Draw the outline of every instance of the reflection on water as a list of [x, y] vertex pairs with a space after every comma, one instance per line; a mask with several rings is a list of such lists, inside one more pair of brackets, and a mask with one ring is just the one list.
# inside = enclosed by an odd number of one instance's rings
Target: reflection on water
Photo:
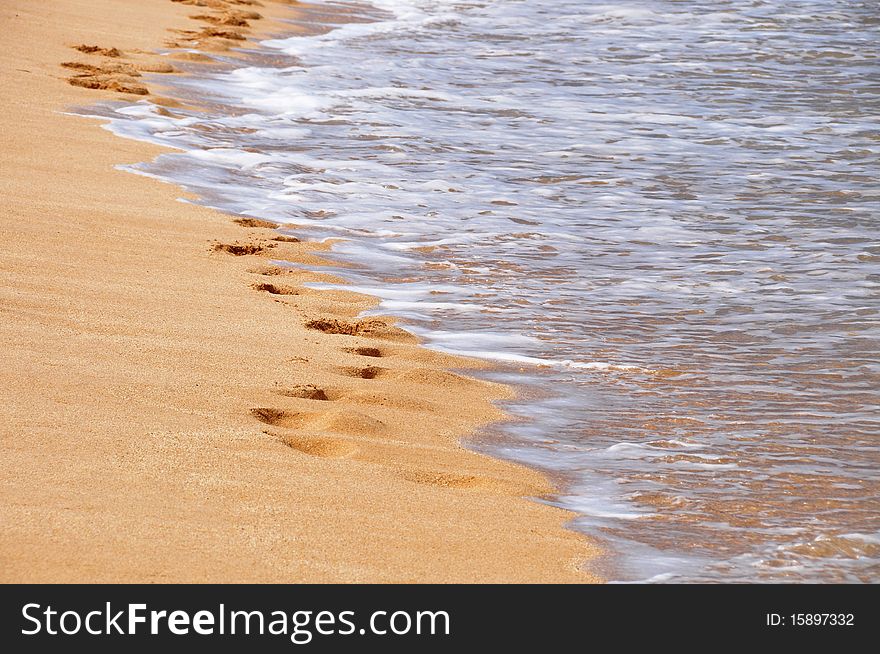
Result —
[[495, 377], [525, 385], [523, 397], [508, 408], [525, 419], [498, 427], [480, 446], [555, 471], [566, 484], [558, 503], [581, 513], [576, 526], [607, 541], [616, 555], [608, 564], [612, 579], [880, 581], [878, 282], [880, 278], [878, 227], [878, 34], [880, 14], [875, 3], [844, 0], [593, 2], [391, 0], [303, 6], [301, 22], [313, 35], [273, 41], [246, 66], [178, 81], [178, 93], [207, 98], [207, 112], [163, 116], [145, 103], [117, 110], [111, 129], [183, 148], [144, 170], [183, 183], [215, 207], [301, 225], [316, 237], [345, 237], [333, 256], [359, 264], [343, 273], [355, 287], [383, 297], [382, 311], [401, 315], [434, 346], [505, 361]]

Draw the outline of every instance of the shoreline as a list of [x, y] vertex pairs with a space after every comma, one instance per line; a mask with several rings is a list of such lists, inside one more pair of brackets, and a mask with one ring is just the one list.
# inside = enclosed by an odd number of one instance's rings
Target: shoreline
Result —
[[[10, 251], [4, 256], [3, 343], [8, 359], [3, 381], [4, 466], [1, 496], [0, 581], [427, 582], [598, 582], [583, 566], [599, 552], [585, 537], [563, 527], [575, 514], [527, 499], [555, 491], [546, 477], [533, 469], [466, 450], [459, 442], [504, 415], [491, 401], [508, 397], [511, 389], [447, 371], [480, 367], [483, 363], [428, 350], [387, 318], [355, 318], [377, 300], [354, 292], [309, 290], [301, 284], [332, 277], [272, 264], [272, 260], [316, 264], [326, 244], [282, 240], [270, 225], [179, 202], [180, 188], [116, 169], [119, 164], [150, 160], [167, 149], [115, 136], [62, 111], [104, 100], [148, 98], [173, 110], [175, 100], [152, 94], [143, 73], [173, 73], [174, 58], [151, 54], [170, 40], [223, 50], [281, 28], [277, 18], [296, 9], [286, 3], [194, 3], [61, 0], [48, 8], [18, 1], [0, 11], [15, 36], [2, 56], [4, 95], [4, 235]], [[96, 53], [70, 49], [76, 45], [104, 48]], [[241, 18], [253, 10], [265, 18]]]

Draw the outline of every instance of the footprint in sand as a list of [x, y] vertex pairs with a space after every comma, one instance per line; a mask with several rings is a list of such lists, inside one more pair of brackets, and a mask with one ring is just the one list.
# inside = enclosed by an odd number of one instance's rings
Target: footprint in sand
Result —
[[[267, 407], [260, 407], [251, 410], [252, 415], [262, 422], [273, 426], [296, 430], [306, 427], [319, 431], [335, 432], [346, 434], [376, 435], [386, 433], [387, 427], [385, 423], [373, 417], [357, 411], [347, 410], [335, 410], [319, 413], [299, 412]], [[317, 389], [315, 394], [326, 398], [326, 392]]]
[[386, 356], [383, 351], [376, 347], [356, 347], [354, 348], [346, 348], [345, 351], [352, 354], [368, 357], [378, 358]]
[[479, 387], [485, 383], [477, 379], [463, 376], [449, 371], [427, 368], [414, 368], [404, 372], [399, 375], [399, 380], [415, 384], [428, 385], [440, 388], [465, 390], [463, 389]]
[[432, 412], [438, 410], [438, 405], [423, 399], [392, 393], [368, 392], [352, 392], [346, 394], [345, 399], [348, 404], [370, 407], [381, 407], [390, 408], [413, 412]]
[[279, 395], [296, 398], [324, 401], [332, 401], [341, 398], [341, 393], [335, 389], [326, 389], [310, 384], [305, 384], [292, 387], [288, 389], [281, 389], [274, 391]]
[[248, 273], [264, 276], [284, 276], [292, 274], [293, 270], [275, 265], [260, 265], [249, 269]]
[[[105, 61], [98, 65], [72, 61], [61, 63], [63, 67], [77, 72], [67, 80], [72, 85], [86, 88], [107, 90], [140, 95], [148, 95], [149, 91], [139, 80], [141, 72], [164, 73], [178, 72], [175, 68], [166, 62], [158, 63], [142, 63], [136, 64], [118, 61]], [[124, 55], [118, 48], [106, 48], [95, 45], [80, 44], [73, 48], [85, 54], [98, 55], [116, 60]]]
[[211, 249], [216, 252], [224, 252], [236, 256], [255, 255], [263, 253], [267, 249], [274, 247], [273, 243], [264, 245], [253, 243], [234, 243], [228, 244], [216, 242], [212, 244]]
[[207, 22], [216, 25], [239, 27], [249, 27], [248, 18], [256, 20], [260, 18], [260, 14], [253, 12], [226, 12], [216, 15], [203, 14], [190, 16], [191, 19]]
[[91, 89], [100, 90], [106, 90], [138, 95], [148, 95], [149, 91], [146, 87], [137, 83], [134, 76], [122, 74], [107, 74], [99, 72], [93, 73], [81, 73], [68, 78], [68, 83], [74, 86]]
[[233, 222], [243, 227], [250, 228], [254, 228], [275, 229], [279, 227], [280, 224], [265, 220], [253, 218], [241, 218], [233, 220]]
[[315, 437], [287, 436], [277, 436], [281, 443], [292, 449], [307, 455], [323, 458], [347, 458], [357, 453], [360, 449], [354, 444], [342, 439]]
[[470, 489], [491, 486], [492, 480], [483, 478], [473, 475], [465, 475], [449, 473], [440, 473], [424, 471], [410, 471], [400, 474], [403, 478], [409, 481], [425, 485], [456, 489]]
[[415, 340], [414, 336], [405, 331], [382, 320], [369, 318], [353, 322], [330, 318], [321, 318], [308, 321], [304, 324], [307, 328], [316, 330], [328, 334], [343, 335], [395, 340]]
[[323, 431], [364, 436], [379, 436], [387, 434], [388, 428], [385, 422], [373, 417], [357, 411], [345, 409], [324, 413], [310, 425]]
[[306, 424], [315, 417], [315, 414], [299, 412], [289, 411], [281, 409], [265, 407], [251, 409], [252, 415], [262, 422], [269, 425], [290, 428], [299, 428]]
[[376, 366], [368, 366], [364, 367], [356, 366], [337, 367], [336, 369], [340, 374], [356, 378], [371, 380], [379, 378], [387, 374], [388, 369]]
[[73, 49], [86, 54], [95, 54], [107, 57], [117, 58], [122, 56], [122, 52], [114, 47], [106, 48], [95, 45], [80, 44], [80, 45], [73, 46]]
[[518, 496], [538, 496], [542, 495], [542, 490], [531, 486], [483, 476], [441, 472], [412, 470], [403, 472], [399, 475], [408, 481], [423, 485], [456, 490], [465, 490], [480, 491]]
[[299, 290], [289, 286], [284, 286], [266, 282], [252, 284], [253, 289], [273, 295], [301, 295]]

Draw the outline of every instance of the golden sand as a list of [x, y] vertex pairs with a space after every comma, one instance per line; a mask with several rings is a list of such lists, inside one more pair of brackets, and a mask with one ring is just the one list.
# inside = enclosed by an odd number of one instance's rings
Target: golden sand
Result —
[[115, 137], [90, 120], [61, 113], [67, 107], [114, 99], [160, 98], [162, 93], [145, 71], [176, 74], [175, 58], [150, 53], [167, 46], [227, 49], [260, 32], [279, 28], [270, 18], [295, 10], [295, 3], [144, 0], [11, 0], [0, 7], [5, 43], [0, 53], [2, 190], [0, 429], [3, 451], [0, 473], [0, 582], [247, 582], [582, 582], [596, 580], [582, 568], [597, 551], [587, 540], [562, 527], [572, 514], [526, 499], [553, 491], [546, 478], [526, 468], [469, 452], [458, 439], [501, 415], [490, 401], [509, 395], [508, 389], [447, 371], [478, 364], [428, 351], [389, 320], [355, 318], [376, 300], [349, 292], [318, 292], [302, 285], [330, 277], [278, 266], [273, 260], [319, 263], [321, 246], [279, 236], [271, 224], [241, 220], [175, 201], [181, 189], [117, 170], [115, 165], [152, 159], [161, 149]]

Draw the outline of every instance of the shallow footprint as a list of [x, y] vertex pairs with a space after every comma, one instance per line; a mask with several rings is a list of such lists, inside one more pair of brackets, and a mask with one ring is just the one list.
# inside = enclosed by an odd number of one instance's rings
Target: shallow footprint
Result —
[[450, 489], [486, 491], [490, 492], [516, 496], [539, 496], [543, 493], [541, 489], [525, 484], [475, 475], [440, 472], [422, 471], [411, 471], [401, 473], [402, 477], [409, 481], [425, 485]]
[[406, 395], [402, 395], [391, 393], [361, 392], [354, 392], [346, 395], [346, 401], [351, 404], [365, 406], [378, 406], [394, 408], [409, 411], [418, 411], [425, 412], [438, 411], [438, 406], [431, 402]]
[[326, 401], [336, 400], [341, 396], [340, 392], [333, 389], [326, 389], [310, 384], [305, 384], [292, 387], [288, 389], [282, 389], [274, 391], [278, 394], [287, 397], [292, 397], [304, 399]]
[[355, 348], [347, 348], [345, 351], [349, 353], [354, 354], [361, 356], [378, 358], [386, 355], [379, 348], [375, 347], [357, 347]]
[[354, 444], [344, 440], [331, 438], [309, 437], [288, 437], [284, 436], [278, 438], [282, 443], [288, 447], [302, 453], [312, 456], [324, 458], [343, 458], [351, 456], [357, 453], [360, 449]]
[[473, 475], [465, 475], [450, 473], [441, 473], [422, 471], [409, 471], [402, 474], [403, 478], [416, 483], [447, 488], [462, 489], [468, 489], [486, 487], [492, 485], [492, 480], [486, 479]]
[[363, 367], [356, 366], [352, 367], [341, 367], [336, 369], [342, 374], [352, 377], [372, 380], [380, 377], [387, 373], [387, 369], [375, 366], [371, 366]]
[[325, 430], [340, 433], [349, 434], [372, 435], [376, 436], [385, 434], [388, 430], [386, 423], [365, 413], [349, 410], [338, 410], [325, 414], [315, 422], [315, 426], [319, 426]]
[[416, 368], [405, 371], [398, 376], [400, 380], [417, 384], [428, 385], [440, 388], [453, 389], [462, 389], [478, 387], [485, 384], [479, 380], [461, 375], [441, 369], [423, 368]]
[[265, 292], [272, 295], [300, 295], [300, 290], [287, 286], [278, 285], [266, 282], [254, 283], [251, 287], [258, 291]]
[[262, 422], [270, 425], [291, 428], [297, 428], [301, 427], [310, 419], [314, 417], [314, 414], [288, 411], [275, 408], [263, 407], [251, 409], [252, 415]]

